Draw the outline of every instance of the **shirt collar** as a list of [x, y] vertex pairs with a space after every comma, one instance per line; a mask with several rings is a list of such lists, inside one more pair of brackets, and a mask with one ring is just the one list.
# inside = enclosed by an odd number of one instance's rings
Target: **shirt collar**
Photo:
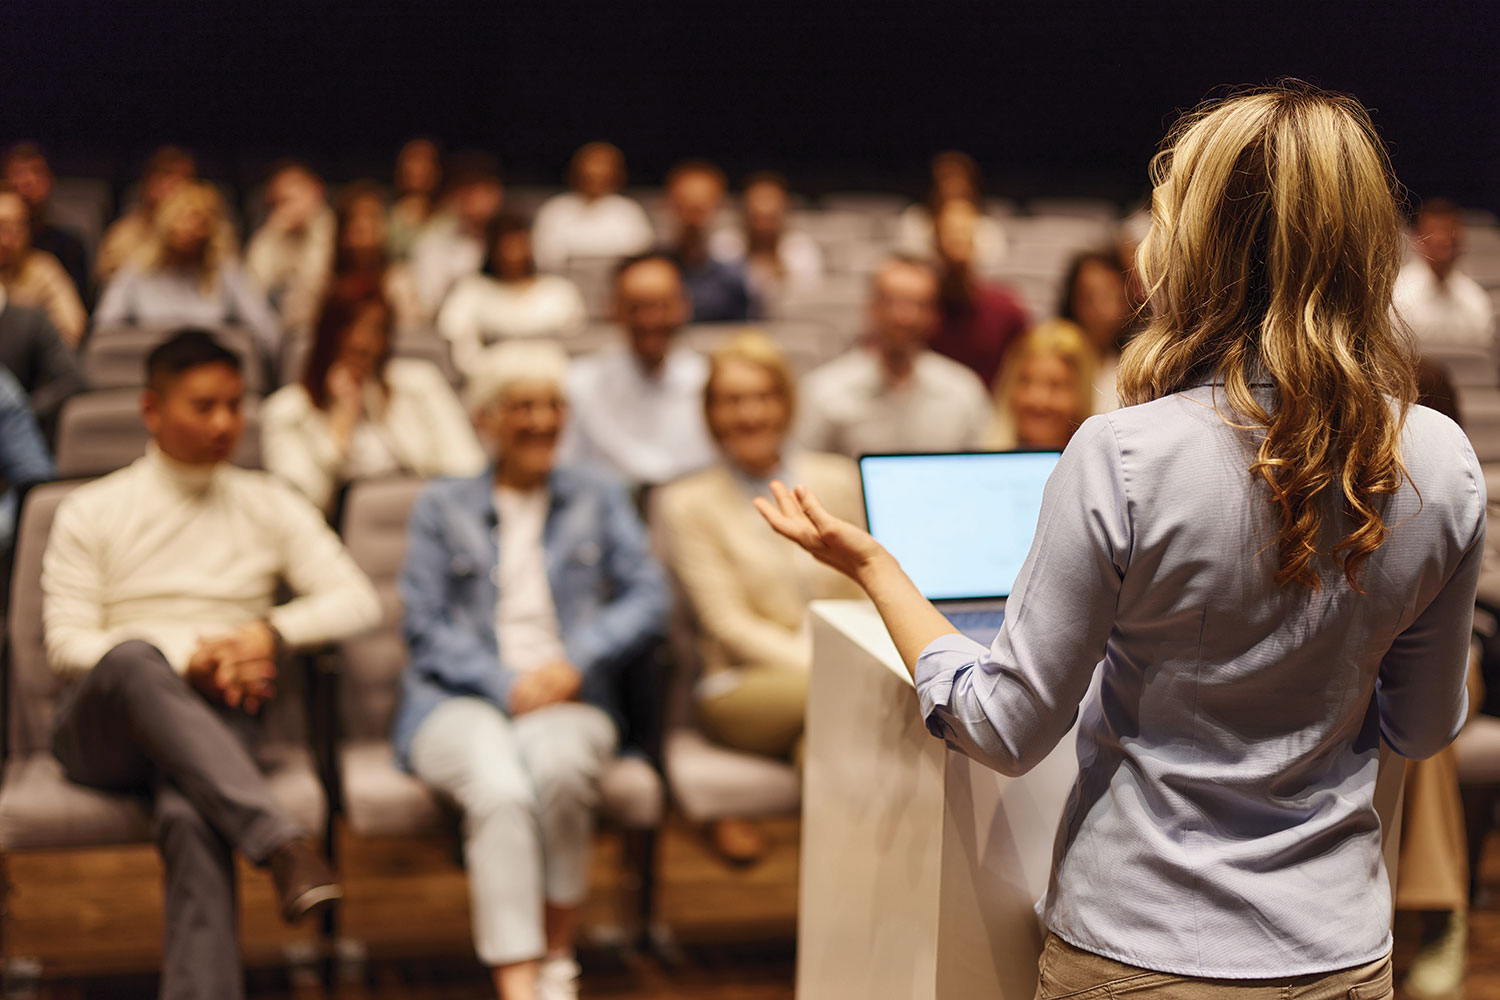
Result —
[[223, 463], [200, 465], [184, 463], [167, 456], [153, 440], [148, 445], [144, 461], [152, 473], [180, 492], [191, 495], [201, 495], [207, 492], [213, 484]]

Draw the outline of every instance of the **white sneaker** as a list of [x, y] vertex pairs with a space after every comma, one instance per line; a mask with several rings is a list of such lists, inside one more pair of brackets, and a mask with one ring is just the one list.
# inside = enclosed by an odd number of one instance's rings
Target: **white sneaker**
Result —
[[578, 1000], [578, 982], [581, 972], [579, 965], [570, 957], [544, 958], [538, 974], [536, 989], [537, 1000]]

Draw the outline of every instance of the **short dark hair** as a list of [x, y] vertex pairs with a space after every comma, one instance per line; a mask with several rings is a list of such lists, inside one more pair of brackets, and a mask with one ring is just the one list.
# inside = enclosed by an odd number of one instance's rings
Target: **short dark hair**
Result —
[[1462, 214], [1459, 205], [1452, 200], [1444, 197], [1433, 197], [1422, 200], [1412, 217], [1414, 223], [1424, 217], [1457, 218]]
[[240, 357], [221, 343], [210, 330], [199, 328], [184, 328], [174, 333], [150, 351], [146, 358], [145, 369], [147, 387], [159, 393], [167, 391], [176, 378], [191, 369], [211, 364], [225, 364], [238, 373], [243, 373], [243, 364]]
[[[518, 233], [524, 233], [530, 236], [532, 229], [531, 221], [526, 217], [518, 213], [502, 212], [493, 218], [486, 228], [484, 260], [481, 269], [482, 274], [495, 278], [499, 277], [496, 246], [502, 237]], [[537, 269], [533, 258], [528, 274], [535, 274]]]
[[722, 169], [708, 159], [694, 158], [679, 162], [670, 169], [664, 178], [664, 187], [669, 190], [684, 178], [695, 175], [706, 176], [722, 188], [727, 188], [727, 179]]
[[8, 169], [15, 161], [40, 160], [50, 168], [44, 147], [39, 143], [33, 140], [21, 140], [8, 147], [0, 161], [0, 169]]

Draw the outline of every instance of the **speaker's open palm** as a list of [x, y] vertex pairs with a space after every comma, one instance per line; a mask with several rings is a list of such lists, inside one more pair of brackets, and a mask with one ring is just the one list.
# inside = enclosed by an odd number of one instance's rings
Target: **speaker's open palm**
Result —
[[755, 498], [754, 505], [775, 531], [798, 544], [820, 561], [859, 582], [862, 572], [885, 552], [875, 539], [859, 527], [828, 512], [813, 493], [803, 485], [791, 490], [776, 480], [770, 487], [775, 500], [774, 504], [764, 498]]

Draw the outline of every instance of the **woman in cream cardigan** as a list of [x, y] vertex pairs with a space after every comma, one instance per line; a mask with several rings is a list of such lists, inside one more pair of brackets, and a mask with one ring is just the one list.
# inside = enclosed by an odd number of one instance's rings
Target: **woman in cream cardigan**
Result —
[[[863, 522], [858, 476], [854, 464], [842, 456], [790, 450], [787, 433], [794, 410], [793, 378], [782, 353], [765, 335], [747, 332], [713, 354], [704, 394], [707, 423], [723, 457], [718, 465], [663, 487], [656, 507], [662, 552], [690, 607], [704, 672], [696, 691], [697, 722], [711, 739], [738, 750], [778, 757], [799, 758], [811, 654], [806, 615], [810, 599], [859, 596], [851, 584], [772, 532], [751, 506], [754, 496], [769, 496], [769, 481], [791, 475], [796, 482], [819, 482], [819, 491], [848, 518]], [[712, 840], [725, 858], [752, 861], [766, 849], [758, 829], [742, 819], [716, 823]]]
[[354, 479], [403, 474], [427, 477], [476, 475], [487, 463], [470, 420], [441, 372], [428, 361], [391, 357], [393, 317], [389, 304], [377, 294], [349, 298], [336, 296], [324, 303], [302, 381], [284, 387], [269, 397], [261, 409], [263, 456], [267, 469], [289, 482], [325, 511], [332, 511], [341, 486]]

